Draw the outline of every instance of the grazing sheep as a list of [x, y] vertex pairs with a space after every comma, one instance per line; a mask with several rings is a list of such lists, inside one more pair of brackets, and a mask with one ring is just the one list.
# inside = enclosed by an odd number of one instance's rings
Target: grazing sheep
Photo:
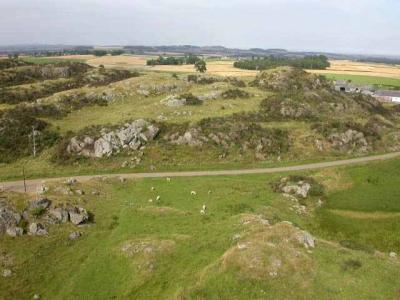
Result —
[[172, 178], [168, 177], [165, 179], [169, 182], [172, 180], [170, 179]]
[[156, 201], [159, 201], [161, 197], [159, 195], [156, 197]]
[[194, 191], [191, 191], [191, 195], [196, 195], [198, 194]]
[[208, 190], [208, 194], [211, 194], [211, 190]]
[[151, 187], [151, 191], [154, 191], [155, 189], [155, 187]]
[[152, 203], [153, 201], [153, 199], [149, 199], [148, 202]]
[[203, 204], [202, 209], [201, 208], [200, 212], [202, 215], [206, 214], [207, 210], [207, 208], [205, 204]]

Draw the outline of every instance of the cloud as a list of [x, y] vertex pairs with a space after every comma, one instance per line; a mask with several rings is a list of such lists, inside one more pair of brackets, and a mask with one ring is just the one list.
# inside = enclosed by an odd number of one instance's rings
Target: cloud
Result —
[[0, 44], [29, 43], [109, 44], [175, 44], [224, 45], [234, 47], [273, 47], [347, 52], [380, 53], [400, 54], [400, 1], [392, 0], [206, 0], [189, 1], [183, 0], [36, 0], [2, 0], [0, 15]]

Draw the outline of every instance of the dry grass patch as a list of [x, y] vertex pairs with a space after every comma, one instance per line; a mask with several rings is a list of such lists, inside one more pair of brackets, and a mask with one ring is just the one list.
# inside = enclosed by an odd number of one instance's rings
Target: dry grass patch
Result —
[[400, 66], [388, 65], [384, 64], [372, 63], [357, 62], [346, 60], [330, 60], [331, 65], [328, 69], [324, 70], [306, 70], [311, 73], [322, 74], [336, 74], [359, 75], [374, 76], [381, 77], [400, 78]]
[[341, 170], [328, 168], [320, 171], [313, 176], [326, 188], [327, 192], [330, 192], [342, 190], [347, 190], [352, 188], [353, 184], [352, 179], [348, 176], [346, 176], [343, 172], [339, 171]]

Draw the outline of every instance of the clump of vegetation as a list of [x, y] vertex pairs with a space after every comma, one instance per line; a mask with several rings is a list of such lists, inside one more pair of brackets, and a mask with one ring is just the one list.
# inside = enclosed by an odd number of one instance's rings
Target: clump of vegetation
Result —
[[194, 65], [197, 72], [204, 73], [207, 71], [206, 62], [203, 60], [198, 60]]
[[221, 79], [216, 77], [206, 76], [202, 76], [196, 75], [190, 74], [192, 75], [188, 75], [187, 80], [188, 82], [192, 82], [198, 84], [206, 85], [207, 84], [212, 84], [214, 83], [224, 81]]
[[236, 87], [241, 88], [246, 87], [246, 83], [242, 80], [239, 79], [235, 77], [228, 77], [224, 80], [227, 82]]
[[250, 96], [250, 94], [245, 91], [244, 91], [240, 89], [230, 89], [222, 93], [222, 97], [226, 99], [247, 98], [251, 97]]
[[179, 96], [179, 99], [184, 99], [186, 100], [185, 104], [188, 105], [199, 105], [203, 104], [203, 101], [202, 101], [197, 97], [191, 93], [186, 93]]
[[253, 70], [262, 70], [273, 69], [282, 66], [289, 66], [304, 69], [325, 69], [331, 66], [327, 57], [323, 55], [318, 56], [306, 56], [303, 58], [291, 58], [271, 56], [265, 57], [254, 57], [251, 59], [241, 60], [234, 63], [234, 67], [242, 69]]
[[35, 136], [35, 140], [36, 152], [38, 153], [44, 149], [56, 143], [58, 136], [55, 132], [48, 130], [48, 123], [32, 116], [26, 111], [17, 111], [11, 110], [4, 113], [0, 116], [0, 162], [9, 162], [15, 159], [32, 154], [33, 150], [33, 133]]

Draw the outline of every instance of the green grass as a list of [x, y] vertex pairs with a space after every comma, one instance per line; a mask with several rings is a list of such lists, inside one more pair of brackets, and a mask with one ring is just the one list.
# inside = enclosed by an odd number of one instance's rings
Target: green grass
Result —
[[27, 63], [42, 64], [53, 64], [70, 62], [74, 62], [85, 63], [85, 61], [84, 59], [72, 58], [68, 58], [68, 59], [53, 57], [36, 57], [32, 56], [30, 57], [26, 57], [20, 58], [24, 61], [29, 62]]
[[[44, 299], [176, 299], [180, 296], [184, 299], [289, 299], [392, 299], [397, 297], [400, 290], [397, 278], [400, 274], [398, 263], [360, 251], [347, 250], [334, 243], [318, 240], [315, 250], [308, 254], [312, 260], [312, 271], [303, 278], [293, 274], [287, 274], [277, 278], [251, 279], [243, 271], [229, 267], [224, 270], [219, 268], [217, 262], [228, 249], [236, 244], [231, 239], [236, 233], [242, 233], [243, 227], [238, 222], [240, 213], [262, 214], [266, 218], [272, 220], [288, 220], [303, 228], [311, 228], [310, 224], [319, 224], [318, 216], [299, 217], [289, 209], [291, 201], [271, 191], [269, 183], [276, 180], [280, 175], [249, 175], [232, 177], [228, 176], [203, 178], [172, 178], [171, 183], [163, 179], [144, 179], [121, 183], [117, 181], [96, 181], [75, 187], [87, 190], [87, 196], [58, 196], [50, 191], [48, 197], [54, 201], [70, 201], [81, 204], [94, 214], [94, 224], [78, 229], [84, 232], [83, 237], [71, 243], [67, 239], [68, 234], [77, 229], [70, 224], [51, 226], [48, 238], [26, 236], [16, 239], [0, 236], [0, 250], [14, 255], [13, 277], [0, 280], [0, 299], [29, 299], [37, 292]], [[172, 252], [156, 255], [153, 271], [146, 271], [146, 260], [139, 256], [127, 257], [120, 250], [126, 241], [172, 240], [175, 244]], [[398, 168], [400, 161], [389, 164], [381, 163], [360, 167], [340, 168], [338, 173], [363, 174], [379, 169], [387, 169], [391, 172]], [[172, 211], [161, 214], [156, 213], [157, 207], [171, 207]], [[355, 194], [354, 201], [359, 201], [356, 191], [361, 187], [355, 184], [348, 192]], [[368, 233], [377, 226], [367, 222], [362, 229]], [[208, 208], [208, 216], [202, 216], [199, 212], [204, 203]], [[97, 197], [90, 194], [91, 189], [101, 190], [101, 196]], [[311, 230], [320, 238], [327, 237], [317, 230]], [[357, 265], [357, 268], [343, 268], [347, 265]], [[193, 190], [198, 193], [195, 197], [189, 193]], [[157, 195], [161, 196], [159, 202], [154, 201]], [[335, 200], [335, 196], [327, 195], [328, 199]], [[331, 208], [330, 200], [325, 209]], [[375, 201], [370, 197], [371, 205]]]
[[339, 240], [351, 240], [361, 244], [373, 246], [376, 249], [384, 251], [396, 251], [400, 252], [400, 237], [398, 233], [400, 230], [400, 217], [398, 213], [400, 212], [400, 193], [398, 187], [400, 183], [400, 160], [387, 161], [389, 162], [374, 163], [367, 166], [357, 166], [346, 168], [345, 175], [347, 181], [352, 184], [350, 188], [330, 192], [327, 198], [326, 204], [317, 212], [318, 229], [326, 238]]
[[384, 87], [389, 88], [387, 87], [396, 88], [400, 88], [400, 79], [394, 78], [381, 77], [371, 76], [356, 75], [338, 74], [323, 74], [328, 78], [334, 80], [351, 80], [352, 83], [366, 85], [375, 85], [380, 87]]

